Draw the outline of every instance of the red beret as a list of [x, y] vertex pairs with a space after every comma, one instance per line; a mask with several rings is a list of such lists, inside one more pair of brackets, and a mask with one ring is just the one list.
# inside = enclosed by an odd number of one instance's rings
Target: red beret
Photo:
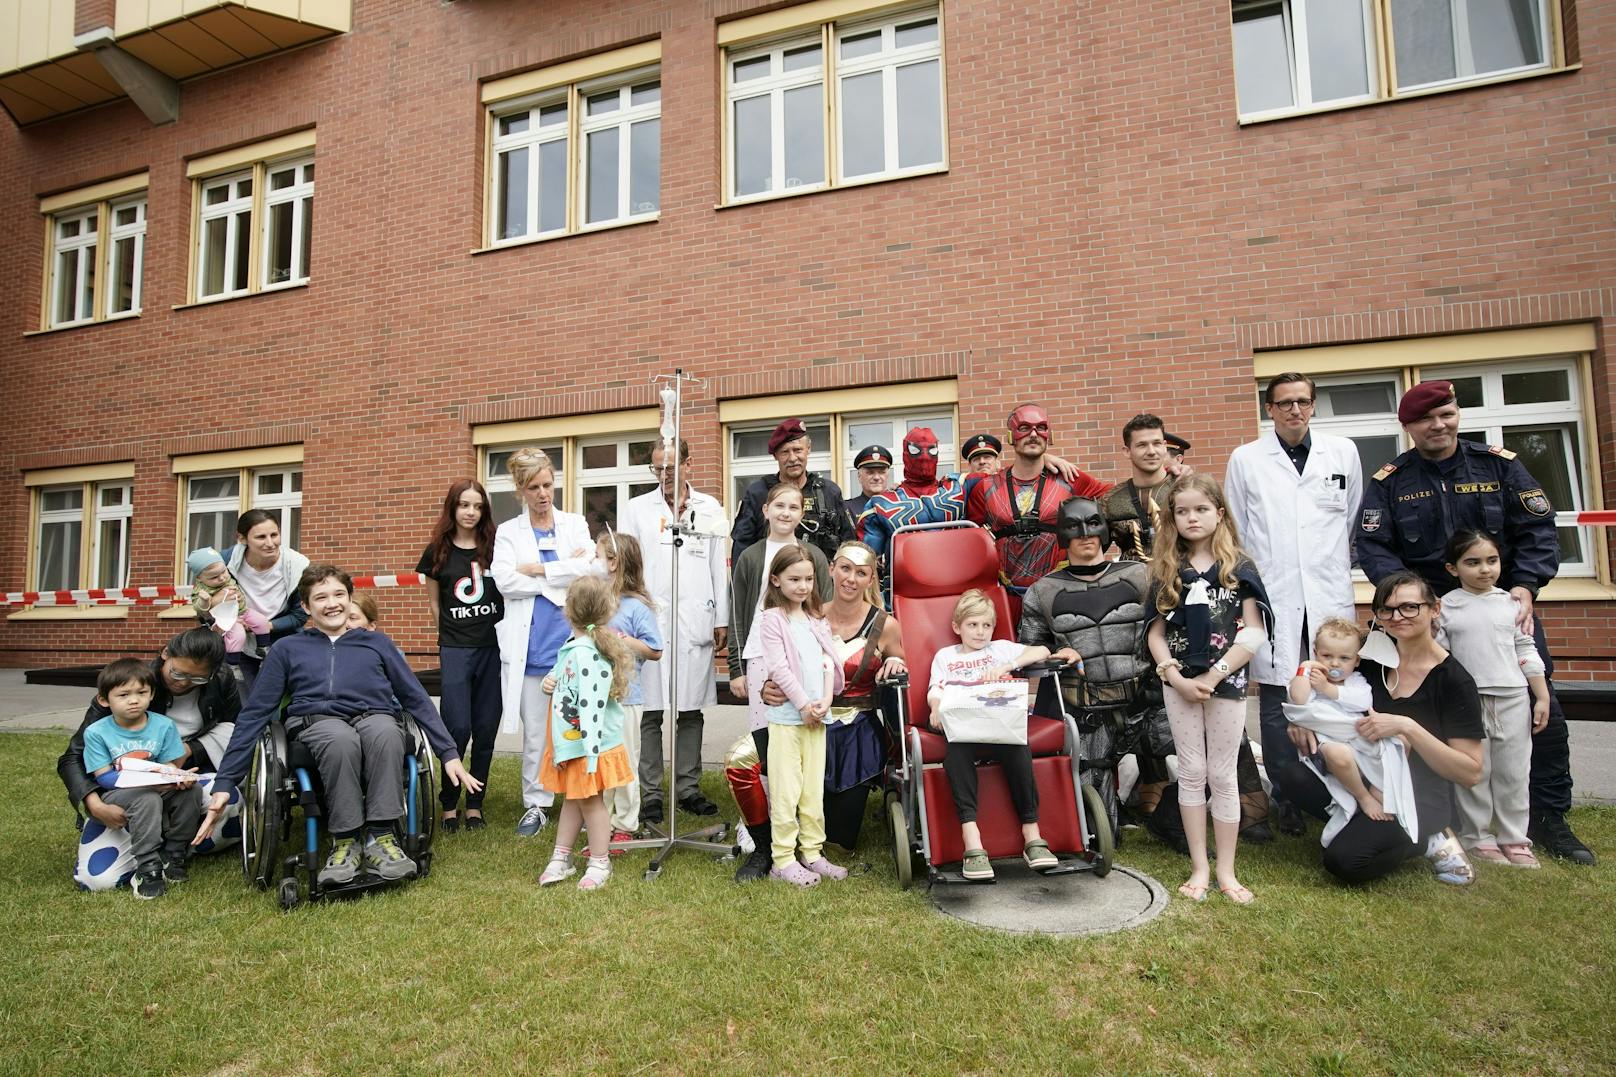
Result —
[[1419, 383], [1404, 394], [1398, 406], [1397, 415], [1400, 423], [1405, 425], [1418, 421], [1434, 408], [1455, 401], [1456, 396], [1453, 384], [1449, 381], [1429, 381]]
[[783, 445], [795, 440], [807, 437], [807, 432], [801, 420], [797, 418], [790, 418], [779, 423], [772, 433], [768, 443], [768, 450], [771, 455], [778, 451]]

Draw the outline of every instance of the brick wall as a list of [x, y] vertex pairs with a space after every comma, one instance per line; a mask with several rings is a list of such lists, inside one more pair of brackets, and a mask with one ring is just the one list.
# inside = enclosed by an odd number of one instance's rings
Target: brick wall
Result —
[[[677, 364], [705, 379], [686, 409], [697, 485], [718, 487], [720, 398], [957, 374], [962, 430], [997, 429], [1015, 402], [1039, 399], [1053, 412], [1058, 450], [1107, 478], [1124, 476], [1115, 432], [1137, 410], [1154, 410], [1195, 443], [1192, 462], [1212, 473], [1255, 428], [1250, 389], [1252, 349], [1592, 319], [1602, 340], [1594, 368], [1603, 474], [1616, 477], [1616, 425], [1606, 364], [1616, 253], [1610, 208], [1616, 160], [1616, 81], [1601, 61], [1616, 47], [1616, 9], [1585, 2], [1577, 14], [1581, 71], [1337, 113], [1238, 127], [1227, 6], [1159, 0], [1049, 4], [948, 0], [946, 60], [951, 171], [938, 175], [720, 210], [716, 19], [767, 5], [721, 2], [355, 0], [351, 34], [185, 85], [180, 122], [155, 129], [127, 101], [21, 130], [0, 123], [0, 365], [12, 411], [0, 435], [0, 581], [22, 582], [28, 507], [19, 472], [47, 461], [136, 460], [133, 578], [161, 581], [172, 571], [176, 491], [167, 459], [179, 444], [252, 444], [265, 428], [298, 426], [305, 446], [303, 550], [360, 571], [413, 567], [447, 481], [475, 467], [468, 422], [645, 405], [646, 379]], [[661, 221], [478, 255], [483, 151], [478, 80], [657, 35], [663, 42]], [[190, 193], [185, 158], [314, 124], [319, 138], [312, 280], [306, 288], [183, 310]], [[143, 315], [136, 320], [36, 336], [41, 264], [37, 195], [143, 168], [151, 169]], [[152, 647], [177, 625], [138, 609], [125, 622], [0, 622], [0, 664], [57, 663]], [[1567, 676], [1608, 675], [1616, 661], [1609, 604], [1544, 607]], [[382, 618], [411, 654], [429, 660], [433, 641], [419, 593], [383, 594]]]

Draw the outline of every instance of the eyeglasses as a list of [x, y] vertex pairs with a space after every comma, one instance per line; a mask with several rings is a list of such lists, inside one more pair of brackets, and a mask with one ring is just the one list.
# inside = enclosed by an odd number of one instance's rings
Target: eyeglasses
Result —
[[172, 681], [196, 686], [207, 685], [212, 679], [212, 675], [197, 676], [178, 673], [170, 667], [165, 667], [165, 675]]
[[654, 464], [649, 466], [652, 473], [660, 477], [666, 475], [671, 475], [674, 471], [674, 465], [668, 464], [659, 466]]
[[1288, 400], [1272, 402], [1270, 406], [1282, 411], [1302, 411], [1314, 407], [1314, 400], [1310, 398], [1298, 398]]
[[1382, 620], [1405, 619], [1412, 619], [1431, 604], [1426, 602], [1418, 602], [1416, 603], [1406, 603], [1393, 607], [1381, 607], [1374, 610], [1376, 617]]

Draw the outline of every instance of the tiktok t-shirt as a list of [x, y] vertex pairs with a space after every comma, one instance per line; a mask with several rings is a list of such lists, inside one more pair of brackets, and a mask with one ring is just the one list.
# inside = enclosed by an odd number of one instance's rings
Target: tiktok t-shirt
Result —
[[503, 602], [487, 565], [478, 563], [474, 572], [475, 551], [463, 549], [451, 543], [443, 566], [437, 573], [431, 572], [432, 549], [425, 550], [415, 570], [434, 579], [439, 587], [439, 622], [438, 643], [440, 647], [474, 647], [497, 646], [495, 628], [503, 613]]

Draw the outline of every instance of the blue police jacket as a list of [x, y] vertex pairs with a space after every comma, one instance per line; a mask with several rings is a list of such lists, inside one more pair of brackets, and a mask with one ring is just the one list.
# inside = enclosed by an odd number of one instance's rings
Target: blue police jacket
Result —
[[1454, 532], [1462, 528], [1483, 528], [1498, 537], [1502, 562], [1501, 587], [1525, 586], [1535, 596], [1540, 587], [1554, 577], [1559, 567], [1559, 547], [1552, 504], [1539, 484], [1511, 450], [1460, 439], [1450, 473], [1410, 449], [1376, 472], [1365, 486], [1356, 546], [1358, 564], [1372, 582], [1404, 567], [1420, 573], [1440, 595], [1459, 585], [1444, 567], [1443, 549]]

